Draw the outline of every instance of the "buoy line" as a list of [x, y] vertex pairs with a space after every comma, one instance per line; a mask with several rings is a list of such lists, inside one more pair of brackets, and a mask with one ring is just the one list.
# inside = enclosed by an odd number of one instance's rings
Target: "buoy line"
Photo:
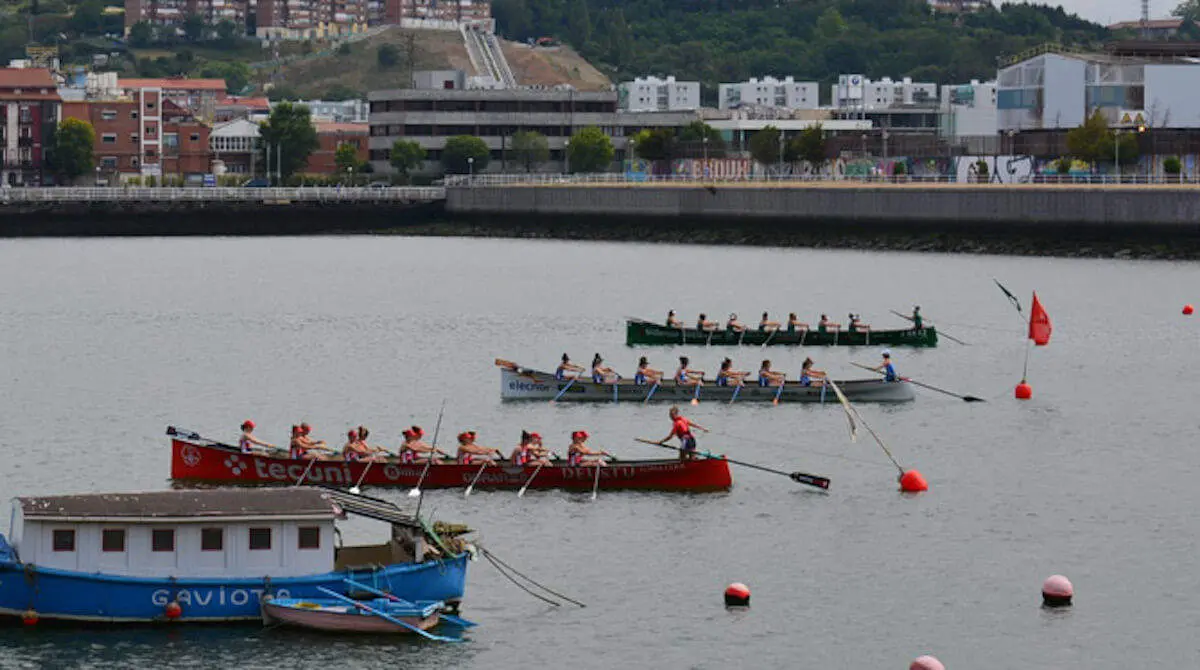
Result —
[[762, 439], [731, 434], [716, 430], [710, 430], [711, 434], [733, 439], [755, 442], [762, 444], [787, 448], [791, 450], [845, 460], [847, 461], [880, 466], [890, 468], [892, 464], [878, 461], [859, 458], [828, 452], [819, 451], [796, 446], [792, 444]]

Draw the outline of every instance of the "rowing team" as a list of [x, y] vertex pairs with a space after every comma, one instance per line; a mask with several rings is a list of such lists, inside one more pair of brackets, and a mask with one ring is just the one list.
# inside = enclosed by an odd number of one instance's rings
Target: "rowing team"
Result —
[[[679, 386], [704, 386], [704, 371], [691, 368], [689, 356], [679, 356], [679, 366], [671, 379]], [[734, 370], [732, 359], [727, 357], [721, 363], [715, 381], [718, 386], [745, 386], [745, 379], [750, 376], [751, 372]], [[634, 377], [635, 385], [660, 385], [664, 376], [663, 371], [651, 368], [647, 356], [641, 356]], [[757, 375], [757, 385], [764, 387], [777, 387], [786, 383], [786, 373], [773, 370], [770, 359], [763, 359]], [[603, 359], [598, 352], [593, 358], [591, 372], [592, 382], [599, 384], [614, 384], [622, 377], [603, 363]], [[812, 358], [806, 358], [803, 362], [798, 381], [801, 386], [822, 386], [827, 375], [825, 371], [815, 369]], [[571, 362], [568, 354], [564, 353], [555, 373], [556, 380], [563, 381], [576, 377], [588, 370]], [[883, 373], [886, 381], [898, 380], [889, 350], [883, 350], [882, 363], [873, 369]]]
[[[801, 321], [795, 313], [790, 313], [786, 324], [771, 320], [768, 312], [763, 312], [757, 329], [762, 332], [774, 332], [782, 329], [789, 333], [810, 331], [811, 325]], [[846, 332], [870, 332], [871, 326], [861, 321], [861, 315], [850, 313], [846, 327]], [[708, 332], [716, 332], [720, 326], [719, 322], [708, 320], [706, 313], [700, 313], [696, 323], [696, 330]], [[831, 321], [826, 314], [821, 314], [816, 330], [820, 333], [842, 330], [842, 324]], [[727, 331], [741, 333], [748, 330], [749, 326], [739, 321], [736, 313], [731, 313], [724, 326]], [[667, 327], [683, 329], [685, 324], [676, 316], [675, 310], [669, 310], [666, 322]]]

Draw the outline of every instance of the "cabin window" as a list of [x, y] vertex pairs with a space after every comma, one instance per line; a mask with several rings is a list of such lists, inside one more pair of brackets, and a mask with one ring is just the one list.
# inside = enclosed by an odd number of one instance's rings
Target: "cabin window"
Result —
[[175, 548], [175, 534], [174, 529], [154, 529], [152, 532], [152, 551], [157, 552], [173, 552]]
[[319, 527], [311, 526], [306, 527], [300, 527], [298, 530], [298, 549], [320, 549], [320, 531]]
[[57, 529], [53, 531], [52, 541], [53, 551], [58, 552], [71, 552], [75, 551], [75, 531], [72, 529]]
[[223, 551], [223, 530], [220, 528], [203, 528], [201, 531], [201, 551]]
[[271, 528], [249, 528], [249, 550], [271, 550]]
[[125, 552], [125, 529], [104, 529], [102, 532], [102, 552]]

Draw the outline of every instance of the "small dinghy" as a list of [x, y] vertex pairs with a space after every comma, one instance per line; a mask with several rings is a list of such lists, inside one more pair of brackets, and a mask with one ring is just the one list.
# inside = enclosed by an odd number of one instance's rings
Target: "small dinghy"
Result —
[[445, 613], [445, 603], [441, 601], [409, 601], [370, 589], [372, 593], [381, 597], [365, 600], [357, 600], [322, 587], [317, 587], [327, 598], [273, 598], [262, 602], [262, 617], [265, 625], [284, 625], [337, 633], [402, 634], [415, 634], [438, 641], [457, 642], [459, 638], [433, 634], [428, 631], [442, 623], [461, 628], [475, 625], [458, 617]]

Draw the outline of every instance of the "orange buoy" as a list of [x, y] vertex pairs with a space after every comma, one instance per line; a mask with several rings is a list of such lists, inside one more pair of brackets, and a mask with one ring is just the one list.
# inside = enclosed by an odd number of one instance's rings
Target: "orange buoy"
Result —
[[733, 583], [726, 587], [724, 594], [724, 599], [726, 607], [745, 607], [749, 606], [750, 594], [750, 590], [745, 584], [739, 583]]
[[1192, 315], [1194, 311], [1193, 304], [1185, 304], [1182, 310], [1182, 315]]
[[37, 612], [31, 609], [28, 609], [22, 614], [21, 619], [23, 625], [28, 626], [35, 626], [39, 621], [39, 616]]
[[1044, 606], [1051, 607], [1057, 607], [1068, 606], [1072, 604], [1073, 594], [1073, 586], [1067, 577], [1060, 575], [1053, 575], [1044, 580], [1042, 591]]
[[910, 665], [909, 670], [945, 670], [945, 667], [936, 657], [925, 655], [915, 659]]
[[172, 620], [180, 618], [182, 614], [182, 608], [178, 601], [172, 601], [165, 604], [164, 613], [167, 619]]
[[914, 469], [906, 471], [900, 476], [899, 480], [901, 491], [909, 493], [923, 492], [928, 490], [928, 484], [920, 472]]
[[1032, 397], [1032, 387], [1023, 379], [1015, 388], [1014, 394], [1016, 399], [1027, 400]]

